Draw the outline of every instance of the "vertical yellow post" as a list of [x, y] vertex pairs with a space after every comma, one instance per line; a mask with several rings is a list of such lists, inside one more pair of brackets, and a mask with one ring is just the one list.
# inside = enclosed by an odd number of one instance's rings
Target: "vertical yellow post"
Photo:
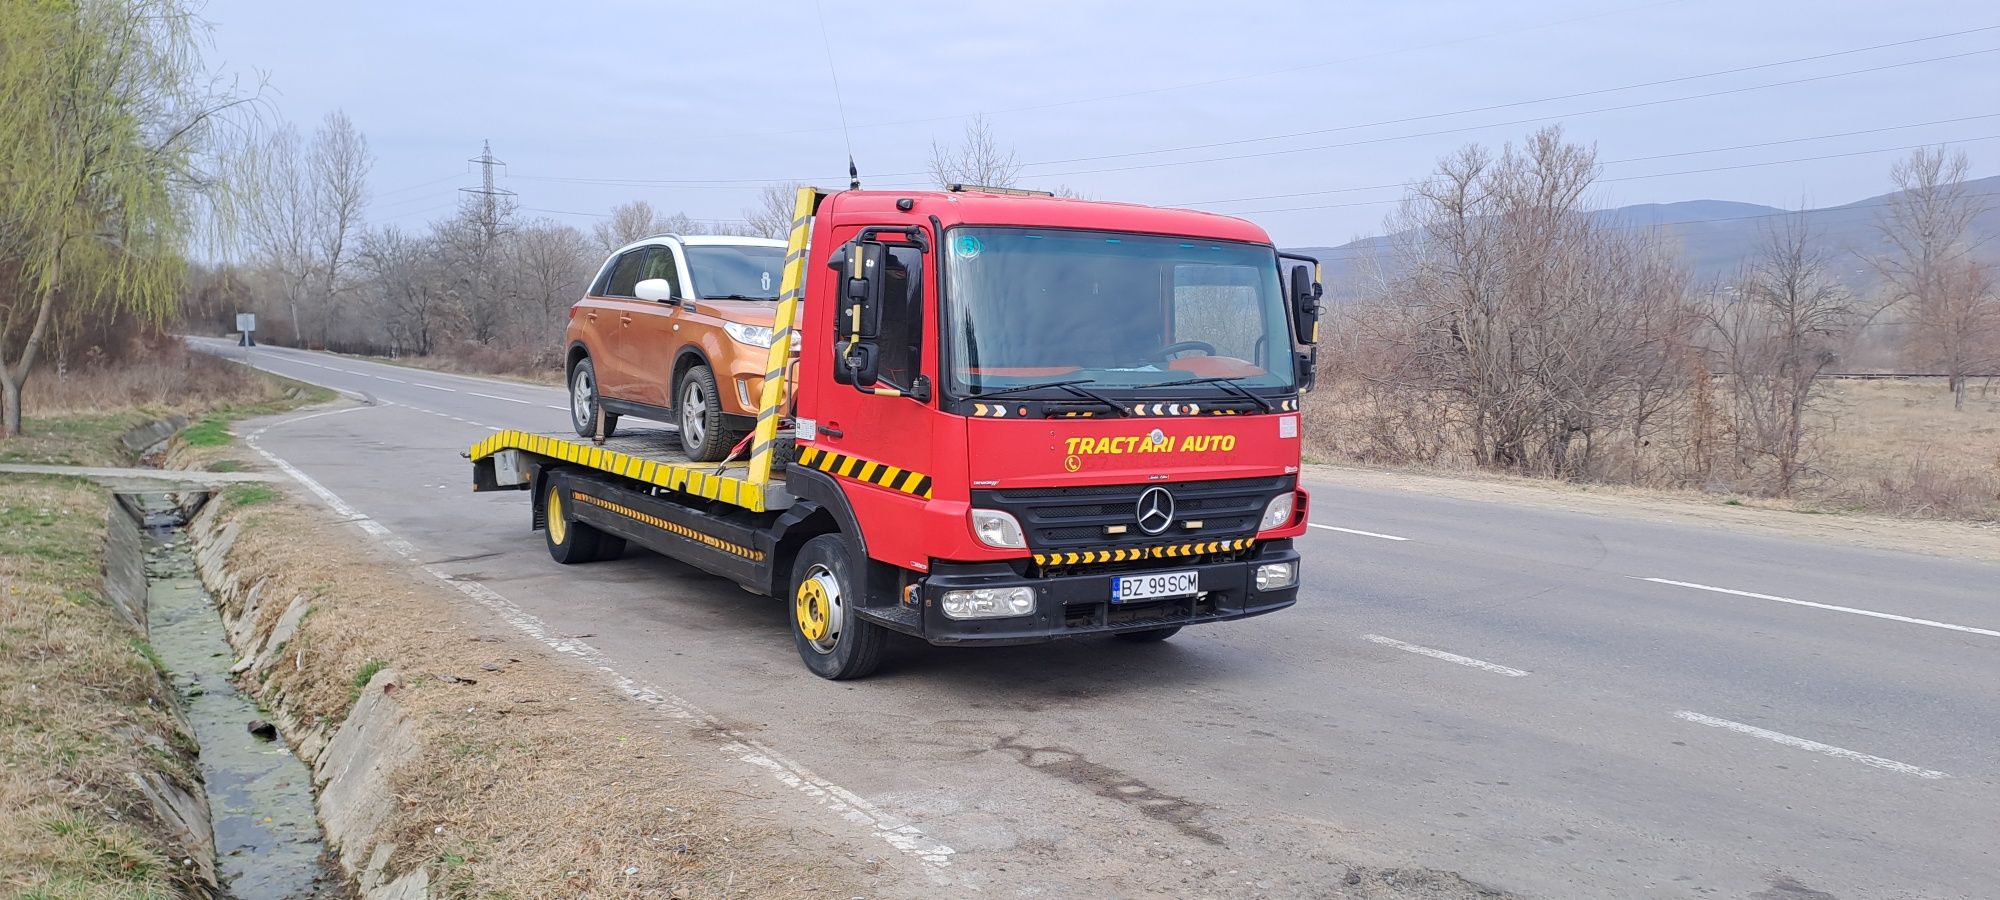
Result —
[[820, 194], [814, 187], [801, 187], [796, 195], [794, 216], [789, 234], [780, 295], [760, 398], [749, 463], [749, 482], [760, 489], [770, 481], [774, 448], [781, 411], [785, 403], [791, 351], [798, 332], [799, 308], [805, 285], [810, 222]]

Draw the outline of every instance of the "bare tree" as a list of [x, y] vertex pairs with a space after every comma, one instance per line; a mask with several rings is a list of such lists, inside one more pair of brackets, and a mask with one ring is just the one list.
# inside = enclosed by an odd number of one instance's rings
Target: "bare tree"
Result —
[[427, 354], [435, 349], [453, 314], [453, 305], [442, 280], [436, 250], [431, 241], [409, 235], [391, 225], [363, 234], [356, 263], [366, 281], [392, 353]]
[[799, 182], [783, 182], [765, 186], [759, 193], [756, 205], [742, 210], [748, 233], [753, 236], [768, 238], [786, 238], [789, 234], [792, 223], [797, 191], [806, 185]]
[[511, 245], [513, 278], [527, 302], [539, 315], [532, 320], [541, 338], [561, 329], [565, 311], [582, 293], [595, 264], [589, 240], [575, 227], [542, 219], [520, 229]]
[[595, 223], [592, 228], [592, 234], [599, 249], [607, 254], [620, 247], [642, 238], [669, 230], [651, 205], [643, 200], [636, 200], [613, 206], [610, 218]]
[[276, 300], [287, 313], [294, 343], [304, 345], [304, 331], [299, 309], [315, 284], [318, 226], [314, 192], [302, 159], [302, 141], [297, 129], [287, 122], [247, 148], [241, 167], [251, 200], [242, 211], [242, 231], [251, 254], [276, 288]]
[[1373, 340], [1398, 348], [1361, 376], [1375, 384], [1373, 403], [1392, 433], [1410, 435], [1407, 425], [1444, 411], [1448, 428], [1462, 432], [1472, 460], [1482, 466], [1576, 478], [1600, 475], [1599, 444], [1612, 433], [1628, 431], [1641, 444], [1668, 403], [1695, 319], [1687, 310], [1683, 274], [1641, 234], [1629, 234], [1594, 222], [1581, 203], [1598, 170], [1593, 149], [1564, 141], [1559, 129], [1537, 132], [1520, 148], [1509, 145], [1497, 158], [1475, 145], [1442, 160], [1438, 173], [1414, 188], [1396, 222], [1400, 270], [1364, 326]]
[[319, 278], [318, 297], [321, 308], [321, 344], [332, 343], [339, 297], [348, 290], [347, 271], [352, 264], [353, 244], [363, 226], [362, 218], [368, 202], [367, 178], [374, 162], [365, 139], [342, 110], [329, 113], [315, 134], [307, 159], [308, 191], [314, 212], [314, 247]]
[[1746, 470], [1766, 473], [1769, 493], [1788, 497], [1810, 468], [1814, 454], [1813, 410], [1823, 397], [1823, 376], [1838, 360], [1838, 348], [1853, 320], [1854, 299], [1830, 276], [1828, 255], [1815, 247], [1814, 235], [1802, 217], [1791, 217], [1765, 232], [1760, 254], [1743, 275], [1733, 297], [1719, 302], [1710, 317], [1730, 369], [1732, 429], [1740, 462]]
[[1891, 167], [1891, 177], [1897, 188], [1876, 228], [1889, 248], [1873, 262], [1890, 287], [1889, 306], [1901, 306], [1910, 324], [1908, 343], [1911, 361], [1918, 367], [1943, 370], [1957, 408], [1962, 410], [1967, 378], [1994, 362], [1996, 338], [2000, 338], [2000, 299], [1993, 295], [1987, 264], [1976, 256], [1972, 222], [1990, 207], [1968, 182], [1970, 167], [1966, 154], [1937, 148], [1920, 148]]
[[961, 140], [957, 145], [948, 147], [932, 141], [928, 168], [931, 178], [940, 189], [954, 184], [963, 184], [996, 187], [1011, 187], [1016, 184], [1022, 166], [1012, 149], [1004, 149], [984, 116], [975, 116], [966, 123]]

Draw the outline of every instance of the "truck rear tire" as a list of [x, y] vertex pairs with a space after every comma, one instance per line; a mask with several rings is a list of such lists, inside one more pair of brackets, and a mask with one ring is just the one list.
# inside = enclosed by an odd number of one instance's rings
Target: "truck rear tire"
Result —
[[730, 432], [727, 427], [717, 381], [711, 369], [705, 365], [695, 365], [684, 374], [677, 388], [676, 408], [680, 425], [682, 447], [692, 461], [713, 462], [723, 460], [743, 436], [742, 432]]
[[1136, 631], [1115, 633], [1114, 638], [1134, 643], [1151, 643], [1164, 641], [1172, 637], [1180, 631], [1182, 626], [1177, 625]]
[[570, 514], [570, 501], [566, 499], [560, 479], [550, 479], [544, 495], [545, 529], [545, 542], [552, 558], [559, 563], [567, 565], [615, 559], [623, 554], [626, 544], [624, 539], [606, 533], [588, 524], [575, 520]]
[[887, 630], [856, 615], [861, 588], [858, 578], [852, 573], [847, 544], [838, 533], [812, 537], [800, 550], [794, 568], [789, 599], [793, 635], [799, 653], [806, 666], [818, 676], [832, 680], [858, 679], [872, 673], [880, 663], [886, 644]]

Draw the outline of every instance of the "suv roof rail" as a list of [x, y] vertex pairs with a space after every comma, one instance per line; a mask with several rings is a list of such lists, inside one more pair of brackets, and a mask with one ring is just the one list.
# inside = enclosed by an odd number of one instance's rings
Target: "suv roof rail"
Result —
[[969, 192], [978, 192], [1014, 196], [1054, 197], [1055, 193], [1048, 191], [956, 183], [947, 184], [947, 191], [956, 193]]

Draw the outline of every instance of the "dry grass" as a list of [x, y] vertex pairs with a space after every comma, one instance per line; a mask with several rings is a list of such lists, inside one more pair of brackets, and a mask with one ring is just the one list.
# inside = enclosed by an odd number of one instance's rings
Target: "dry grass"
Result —
[[559, 351], [540, 347], [525, 348], [482, 345], [475, 342], [465, 342], [445, 347], [427, 356], [381, 357], [363, 357], [369, 360], [420, 369], [486, 377], [494, 377], [540, 385], [562, 385], [564, 376]]
[[[444, 897], [887, 897], [873, 881], [879, 851], [854, 847], [850, 834], [814, 832], [820, 823], [797, 824], [771, 800], [773, 783], [729, 762], [711, 735], [617, 695], [589, 668], [560, 661], [457, 593], [393, 557], [346, 526], [326, 521], [324, 510], [283, 498], [225, 513], [243, 524], [229, 558], [241, 577], [265, 579], [264, 598], [309, 597], [312, 611], [260, 692], [263, 701], [307, 722], [339, 722], [351, 706], [354, 680], [386, 664], [404, 680], [396, 695], [420, 731], [424, 750], [396, 784], [397, 870], [424, 862], [435, 867], [434, 890]], [[274, 618], [287, 603], [266, 601], [261, 608]]]
[[102, 594], [102, 556], [107, 500], [103, 490], [78, 481], [0, 475], [0, 606], [0, 895], [55, 898], [143, 898], [191, 896], [195, 884], [170, 855], [176, 848], [161, 837], [165, 828], [130, 779], [135, 771], [159, 770], [188, 788], [199, 789], [183, 754], [192, 751], [194, 741], [168, 712], [173, 696], [138, 635], [113, 614]]
[[334, 396], [322, 389], [279, 379], [186, 348], [179, 340], [167, 339], [138, 347], [127, 359], [83, 366], [64, 371], [42, 370], [29, 380], [24, 397], [24, 435], [0, 440], [0, 462], [28, 462], [73, 465], [123, 466], [132, 462], [118, 439], [124, 432], [147, 421], [175, 415], [208, 415], [217, 434], [226, 419], [270, 412]]
[[[1829, 381], [1829, 394], [1814, 424], [1814, 466], [1789, 500], [1753, 500], [1761, 505], [1807, 512], [1867, 512], [1903, 517], [2000, 522], [2000, 385], [1982, 396], [1976, 387], [1963, 410], [1956, 412], [1941, 380], [1851, 381]], [[1469, 451], [1436, 416], [1421, 408], [1397, 410], [1371, 402], [1362, 392], [1330, 383], [1310, 399], [1306, 418], [1308, 456], [1314, 462], [1346, 462], [1407, 467], [1412, 471], [1487, 477], [1473, 468]], [[1635, 457], [1628, 437], [1613, 434], [1600, 451], [1599, 490], [1609, 484], [1640, 485], [1647, 489], [1627, 493], [1750, 500], [1759, 494], [1756, 473], [1733, 472], [1723, 447], [1710, 448], [1703, 465], [1700, 451], [1684, 439], [1657, 439]]]
[[1813, 492], [1827, 502], [1911, 517], [2000, 521], [2000, 384], [1982, 392], [1978, 386], [1971, 389], [1963, 410], [1956, 410], [1942, 380], [1911, 381], [1845, 381], [1836, 383], [1822, 466], [1824, 476]]

